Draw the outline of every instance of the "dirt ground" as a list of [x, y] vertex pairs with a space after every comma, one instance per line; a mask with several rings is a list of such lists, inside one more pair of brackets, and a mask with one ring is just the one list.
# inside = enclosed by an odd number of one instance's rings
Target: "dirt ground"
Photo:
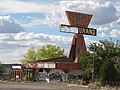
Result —
[[63, 83], [31, 83], [17, 82], [6, 82], [0, 81], [0, 90], [91, 90], [86, 87], [83, 87], [71, 85]]

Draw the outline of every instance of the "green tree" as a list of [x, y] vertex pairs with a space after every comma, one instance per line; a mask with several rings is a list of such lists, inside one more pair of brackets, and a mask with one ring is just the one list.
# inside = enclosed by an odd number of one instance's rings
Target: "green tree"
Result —
[[101, 42], [99, 43], [97, 48], [96, 49], [96, 57], [95, 61], [96, 71], [95, 70], [96, 74], [96, 77], [102, 80], [114, 80], [112, 81], [116, 80], [120, 80], [120, 74], [117, 68], [119, 66], [120, 66], [120, 45], [119, 47], [120, 43], [118, 42], [116, 42], [111, 39], [110, 41], [106, 40], [99, 41]]
[[24, 64], [25, 64], [29, 61], [33, 61], [36, 60], [37, 56], [37, 54], [35, 48], [31, 47], [33, 48], [29, 48], [26, 54], [25, 54], [23, 59], [21, 59], [21, 63]]
[[34, 47], [28, 49], [27, 53], [25, 54], [23, 59], [21, 59], [21, 63], [24, 64], [25, 64], [29, 61], [34, 61], [40, 59], [38, 60], [42, 60], [46, 59], [59, 57], [64, 56], [64, 50], [61, 50], [59, 46], [51, 45], [52, 44], [47, 44], [47, 45], [42, 47], [42, 48], [35, 50], [35, 48], [32, 48]]
[[[94, 70], [95, 78], [99, 80], [120, 80], [120, 44], [117, 40], [117, 42], [112, 40], [112, 38], [110, 41], [106, 40], [100, 40], [98, 45], [94, 46], [94, 44], [91, 44], [88, 48], [90, 53], [88, 54], [90, 55], [86, 54], [80, 58], [81, 63], [86, 63], [86, 66], [90, 64], [90, 67], [91, 65], [93, 68], [93, 63], [90, 63], [94, 61], [94, 68], [95, 66]], [[84, 72], [90, 68], [88, 67], [84, 67], [85, 71], [84, 69]], [[91, 59], [90, 57], [91, 55]], [[89, 59], [89, 63], [88, 61]], [[89, 74], [88, 72], [87, 74]], [[83, 58], [84, 57], [86, 58]]]
[[4, 71], [5, 73], [5, 69], [3, 65], [1, 63], [0, 66], [0, 78], [4, 77], [3, 76]]
[[51, 44], [47, 44], [47, 45], [42, 47], [42, 48], [37, 50], [38, 59], [41, 60], [46, 59], [59, 57], [64, 56], [64, 50], [61, 50], [59, 46], [56, 46]]
[[85, 54], [84, 52], [80, 58], [80, 62], [82, 66], [82, 68], [84, 72], [82, 74], [83, 80], [89, 80], [92, 76], [92, 70], [93, 64], [92, 66], [93, 59], [93, 55], [89, 52], [85, 52]]

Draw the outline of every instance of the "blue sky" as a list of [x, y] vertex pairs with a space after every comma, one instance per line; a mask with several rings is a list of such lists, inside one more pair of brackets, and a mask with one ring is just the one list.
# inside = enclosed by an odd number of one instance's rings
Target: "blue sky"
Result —
[[66, 56], [69, 51], [70, 46], [72, 39], [73, 34], [61, 33], [59, 30], [59, 25], [62, 24], [68, 24], [67, 18], [65, 14], [66, 10], [84, 13], [93, 14], [93, 17], [90, 23], [89, 28], [96, 28], [97, 30], [97, 36], [91, 36], [85, 35], [85, 39], [86, 45], [89, 45], [90, 43], [97, 42], [100, 40], [112, 38], [116, 40], [120, 40], [120, 1], [118, 0], [66, 0], [0, 0], [0, 55], [0, 61], [3, 63], [19, 63], [20, 59], [22, 59], [24, 55], [29, 47], [41, 48], [44, 45], [48, 44], [52, 44], [57, 45], [66, 50], [65, 51]]

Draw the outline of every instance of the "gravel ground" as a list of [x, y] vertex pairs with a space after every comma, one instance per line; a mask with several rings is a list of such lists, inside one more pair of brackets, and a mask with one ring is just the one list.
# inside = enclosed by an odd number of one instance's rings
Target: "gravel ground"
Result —
[[84, 87], [83, 87], [72, 85], [61, 83], [31, 83], [17, 82], [6, 82], [0, 81], [0, 90], [90, 90], [88, 88]]

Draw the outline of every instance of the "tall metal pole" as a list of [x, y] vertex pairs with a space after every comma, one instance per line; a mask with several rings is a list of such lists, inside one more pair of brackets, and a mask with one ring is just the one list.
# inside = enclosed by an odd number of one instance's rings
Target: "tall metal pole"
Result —
[[94, 83], [94, 78], [95, 74], [94, 76], [95, 72], [94, 73], [95, 69], [94, 71], [95, 67], [95, 49], [96, 43], [92, 43], [94, 44], [94, 51], [93, 60], [93, 64], [92, 77], [92, 83]]

